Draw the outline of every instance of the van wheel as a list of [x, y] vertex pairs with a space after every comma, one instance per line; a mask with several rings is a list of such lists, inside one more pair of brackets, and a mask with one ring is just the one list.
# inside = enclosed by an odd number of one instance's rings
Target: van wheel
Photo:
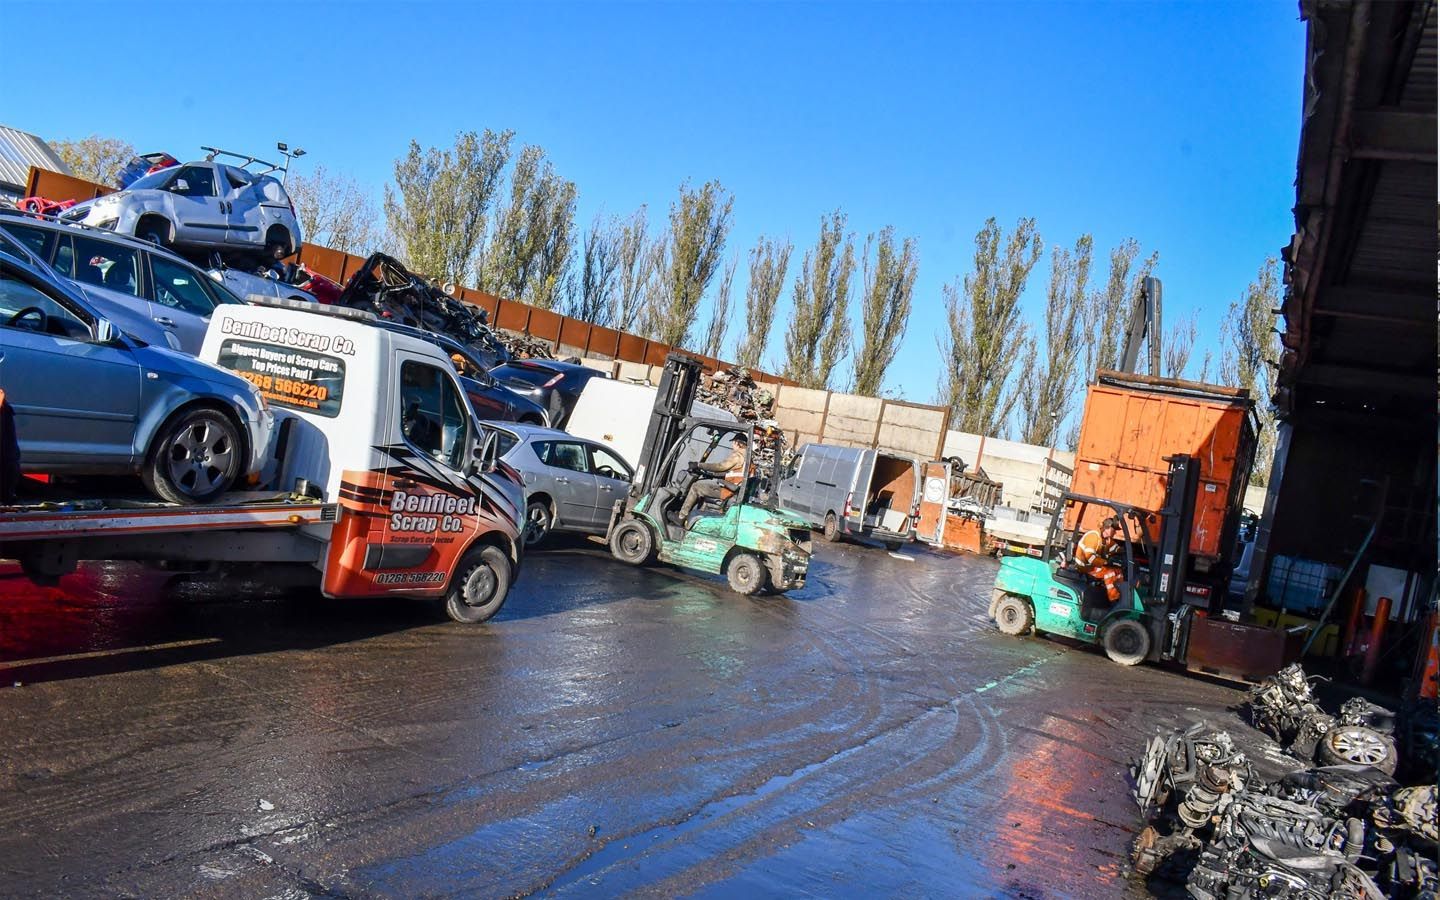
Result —
[[163, 249], [168, 249], [170, 245], [170, 229], [167, 223], [152, 216], [143, 220], [136, 229], [135, 237], [140, 240], [150, 242]]
[[1034, 620], [1033, 608], [1029, 602], [1012, 594], [1005, 594], [995, 606], [994, 618], [1000, 631], [1004, 634], [1012, 636], [1021, 636], [1027, 633], [1033, 628]]
[[654, 559], [654, 537], [649, 527], [643, 522], [634, 519], [630, 519], [618, 525], [611, 534], [610, 547], [613, 557], [628, 564], [637, 566], [648, 565]]
[[726, 567], [726, 576], [730, 589], [736, 593], [746, 596], [751, 596], [757, 593], [766, 585], [766, 572], [760, 560], [751, 553], [739, 552], [731, 558]]
[[225, 414], [216, 409], [201, 407], [188, 410], [164, 426], [154, 438], [141, 473], [143, 482], [159, 499], [177, 504], [210, 502], [229, 490], [242, 471], [243, 447], [239, 430]]
[[1112, 661], [1125, 666], [1133, 666], [1143, 661], [1149, 651], [1151, 641], [1149, 632], [1142, 623], [1134, 619], [1120, 619], [1111, 623], [1106, 629], [1103, 636], [1103, 644], [1106, 654]]
[[453, 621], [468, 624], [481, 623], [491, 618], [501, 609], [507, 596], [512, 574], [511, 562], [501, 548], [488, 545], [470, 549], [461, 560], [445, 596], [446, 612]]
[[883, 546], [890, 552], [898, 552], [904, 545], [898, 541], [883, 541]]
[[822, 535], [826, 541], [833, 542], [838, 542], [841, 538], [841, 534], [838, 520], [834, 512], [827, 512], [822, 532]]

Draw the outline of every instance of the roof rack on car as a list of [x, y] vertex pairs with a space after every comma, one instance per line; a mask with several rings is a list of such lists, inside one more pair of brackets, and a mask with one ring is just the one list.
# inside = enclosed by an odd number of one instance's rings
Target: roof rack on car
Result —
[[348, 319], [366, 324], [378, 324], [380, 320], [374, 313], [365, 310], [306, 301], [258, 294], [249, 294], [244, 299], [251, 305], [283, 308], [316, 314]]
[[275, 164], [247, 154], [243, 154], [203, 145], [201, 149], [207, 152], [206, 161], [212, 161], [218, 156], [225, 156], [243, 161], [238, 166], [243, 169], [250, 164], [255, 163], [270, 167], [261, 172], [251, 173], [257, 175], [264, 175], [274, 171], [278, 171], [282, 168]]

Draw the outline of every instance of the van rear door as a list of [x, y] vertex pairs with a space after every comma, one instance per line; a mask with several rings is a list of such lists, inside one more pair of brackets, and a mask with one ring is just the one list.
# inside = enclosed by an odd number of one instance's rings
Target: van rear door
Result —
[[855, 512], [851, 518], [852, 526], [858, 532], [868, 527], [866, 512], [874, 478], [877, 455], [875, 450], [860, 450], [855, 463], [853, 484], [850, 501]]

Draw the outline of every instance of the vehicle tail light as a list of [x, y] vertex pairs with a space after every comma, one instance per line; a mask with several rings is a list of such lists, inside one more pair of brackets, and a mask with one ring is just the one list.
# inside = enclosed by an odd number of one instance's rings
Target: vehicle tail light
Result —
[[555, 386], [564, 378], [563, 373], [559, 373], [544, 383], [543, 387], [547, 389]]
[[847, 518], [851, 517], [854, 513], [853, 506], [853, 492], [849, 492], [847, 496], [844, 509], [844, 516]]

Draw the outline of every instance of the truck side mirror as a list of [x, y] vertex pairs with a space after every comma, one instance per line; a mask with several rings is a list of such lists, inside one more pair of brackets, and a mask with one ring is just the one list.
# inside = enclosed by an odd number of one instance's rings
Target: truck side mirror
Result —
[[498, 437], [495, 431], [486, 430], [474, 451], [473, 467], [474, 471], [480, 474], [489, 474], [494, 472], [498, 465]]

